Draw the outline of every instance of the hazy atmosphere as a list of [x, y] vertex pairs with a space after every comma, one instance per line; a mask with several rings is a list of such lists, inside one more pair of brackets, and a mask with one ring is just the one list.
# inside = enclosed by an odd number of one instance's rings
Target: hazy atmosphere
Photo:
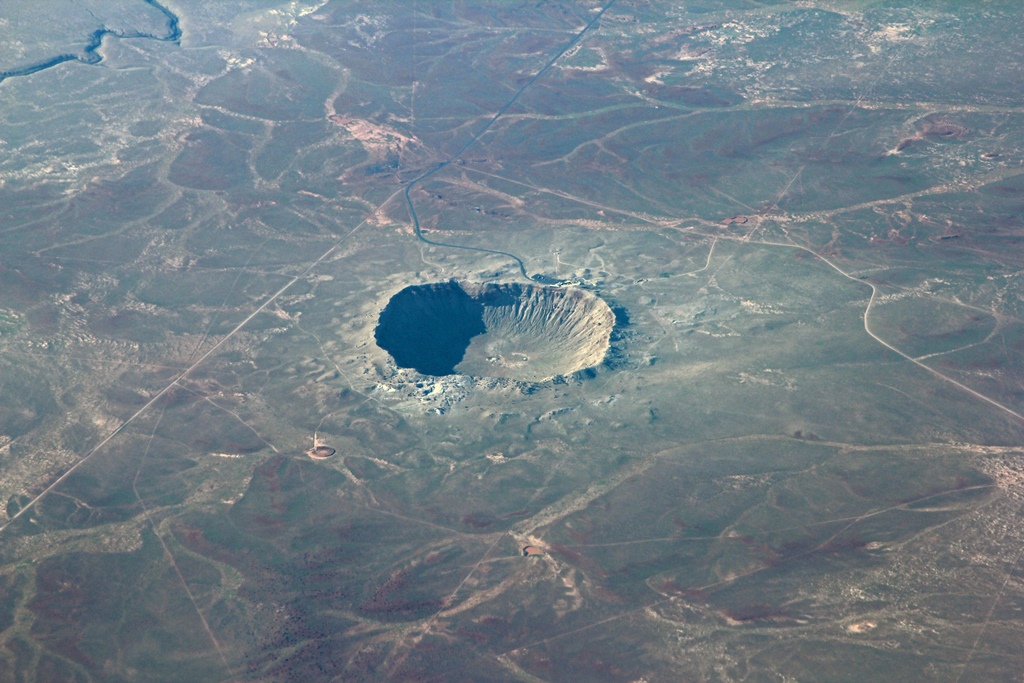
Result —
[[636, 681], [1011, 681], [1024, 671], [1024, 55], [1024, 11], [1017, 0], [532, 0], [5, 0], [0, 17], [0, 681]]

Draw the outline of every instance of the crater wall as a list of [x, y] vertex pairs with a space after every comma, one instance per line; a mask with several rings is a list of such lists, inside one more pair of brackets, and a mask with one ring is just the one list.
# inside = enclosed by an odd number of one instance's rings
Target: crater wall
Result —
[[377, 344], [391, 355], [399, 367], [410, 368], [427, 375], [463, 375], [507, 378], [526, 381], [539, 381], [580, 371], [600, 364], [608, 352], [615, 316], [604, 301], [591, 293], [577, 289], [517, 284], [466, 284], [451, 281], [408, 287], [395, 294], [381, 313], [375, 335]]

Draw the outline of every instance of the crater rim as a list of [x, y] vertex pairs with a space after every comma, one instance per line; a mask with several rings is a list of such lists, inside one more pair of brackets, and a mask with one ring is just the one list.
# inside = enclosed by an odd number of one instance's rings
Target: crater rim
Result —
[[610, 306], [597, 294], [572, 286], [550, 286], [512, 282], [469, 282], [453, 279], [406, 286], [394, 294], [380, 312], [374, 334], [376, 345], [386, 352], [396, 366], [430, 377], [459, 376], [482, 379], [498, 379], [534, 383], [585, 373], [604, 363], [610, 349], [616, 317]]

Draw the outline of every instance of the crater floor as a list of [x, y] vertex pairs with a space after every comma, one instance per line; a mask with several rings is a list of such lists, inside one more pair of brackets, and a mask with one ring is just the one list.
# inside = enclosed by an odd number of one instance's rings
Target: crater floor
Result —
[[378, 345], [389, 353], [399, 367], [414, 369], [424, 374], [439, 376], [455, 374], [539, 381], [584, 370], [602, 363], [609, 348], [615, 315], [602, 299], [583, 290], [515, 284], [469, 284], [451, 281], [408, 287], [395, 294], [381, 313], [375, 336]]

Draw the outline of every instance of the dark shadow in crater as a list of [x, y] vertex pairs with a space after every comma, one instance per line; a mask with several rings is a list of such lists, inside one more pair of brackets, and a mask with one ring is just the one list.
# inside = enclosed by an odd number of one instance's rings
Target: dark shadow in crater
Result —
[[602, 299], [580, 289], [517, 284], [473, 284], [451, 281], [408, 287], [395, 294], [381, 313], [375, 335], [378, 346], [388, 352], [399, 367], [413, 369], [425, 375], [461, 375], [502, 378], [533, 382], [579, 372], [600, 364], [606, 356], [616, 316]]
[[474, 299], [455, 282], [407, 287], [396, 294], [381, 313], [375, 335], [377, 344], [391, 355], [399, 367], [414, 369], [422, 374], [439, 376], [455, 374], [455, 366], [460, 363], [472, 338], [486, 331], [483, 316], [483, 305]]

